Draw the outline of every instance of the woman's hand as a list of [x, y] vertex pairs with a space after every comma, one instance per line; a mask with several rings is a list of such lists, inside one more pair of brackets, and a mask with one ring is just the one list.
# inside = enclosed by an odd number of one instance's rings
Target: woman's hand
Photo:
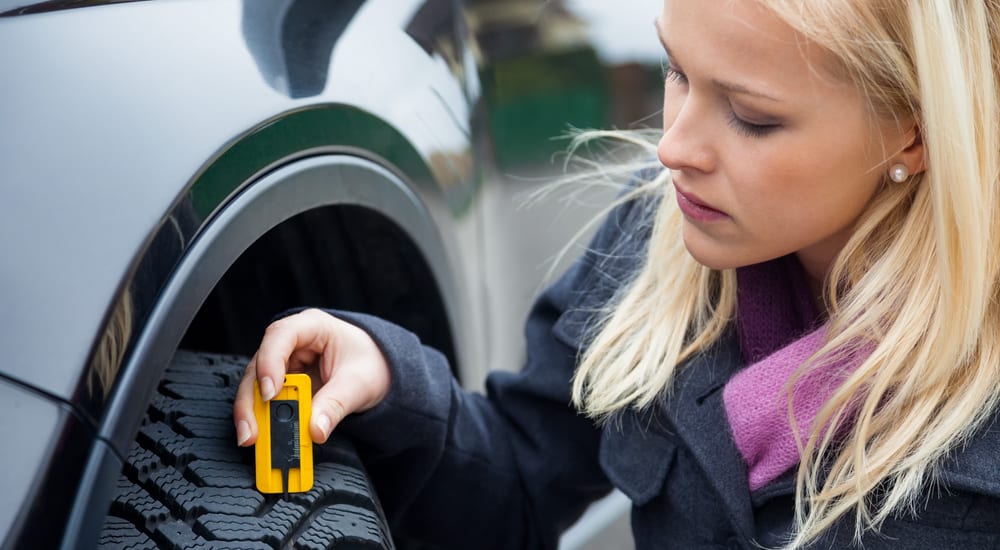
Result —
[[384, 356], [369, 335], [361, 329], [317, 309], [310, 309], [274, 322], [266, 330], [259, 349], [250, 361], [238, 389], [234, 404], [234, 418], [239, 446], [249, 446], [257, 441], [258, 429], [253, 410], [253, 379], [258, 380], [263, 400], [270, 400], [280, 392], [286, 371], [309, 373], [317, 390], [313, 397], [312, 414], [309, 429], [313, 442], [324, 443], [332, 431], [347, 414], [371, 409], [384, 398], [389, 389], [391, 375]]

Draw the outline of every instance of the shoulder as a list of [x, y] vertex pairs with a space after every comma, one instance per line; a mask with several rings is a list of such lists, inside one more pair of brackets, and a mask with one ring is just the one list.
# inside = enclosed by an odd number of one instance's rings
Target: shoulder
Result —
[[660, 191], [641, 188], [636, 183], [629, 183], [616, 199], [617, 204], [605, 216], [583, 254], [569, 274], [573, 278], [574, 286], [590, 295], [596, 290], [618, 289], [641, 267], [662, 195]]
[[595, 315], [599, 314], [632, 279], [642, 266], [647, 252], [648, 244], [661, 195], [646, 193], [630, 196], [628, 188], [622, 196], [628, 198], [615, 207], [605, 216], [591, 241], [582, 255], [556, 285], [559, 292], [563, 293], [564, 311], [556, 328], [566, 340], [578, 344], [582, 343], [584, 333]]
[[[889, 518], [875, 531], [866, 532], [861, 547], [867, 550], [935, 550], [945, 548], [1000, 548], [1000, 424], [992, 422], [963, 447], [953, 452], [941, 466], [936, 477], [912, 503]], [[846, 519], [830, 530], [813, 548], [858, 548], [852, 542], [853, 524]]]
[[938, 474], [923, 498], [914, 503], [914, 514], [897, 518], [897, 522], [881, 533], [889, 538], [902, 537], [904, 532], [911, 536], [917, 536], [924, 541], [938, 540], [948, 542], [944, 547], [983, 548], [1000, 546], [1000, 430], [999, 413], [995, 412], [992, 419], [964, 446], [952, 452], [941, 465]]
[[991, 419], [963, 446], [952, 452], [942, 464], [940, 470], [940, 482], [949, 490], [966, 491], [992, 497], [1000, 506], [1000, 410], [994, 412]]

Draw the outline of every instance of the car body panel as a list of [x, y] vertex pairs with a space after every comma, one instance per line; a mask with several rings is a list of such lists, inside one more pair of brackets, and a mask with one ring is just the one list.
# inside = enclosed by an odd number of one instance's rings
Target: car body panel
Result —
[[[0, 282], [5, 289], [0, 307], [14, 320], [9, 340], [19, 342], [2, 368], [4, 374], [70, 402], [80, 389], [81, 373], [121, 288], [158, 227], [166, 221], [173, 205], [191, 190], [198, 214], [205, 219], [237, 189], [189, 188], [199, 173], [209, 181], [218, 153], [235, 147], [232, 137], [273, 128], [275, 114], [317, 105], [351, 104], [398, 128], [428, 166], [438, 166], [437, 181], [416, 181], [430, 212], [442, 226], [464, 230], [454, 219], [465, 199], [445, 201], [441, 189], [467, 196], [475, 182], [469, 173], [453, 173], [461, 163], [431, 162], [431, 158], [462, 156], [470, 149], [468, 120], [453, 116], [457, 109], [468, 111], [464, 90], [459, 88], [449, 66], [429, 55], [399, 27], [421, 2], [370, 2], [362, 6], [331, 53], [328, 84], [317, 97], [293, 98], [274, 89], [260, 69], [243, 34], [243, 3], [233, 0], [209, 2], [182, 0], [175, 2], [134, 3], [0, 19], [0, 65], [5, 75], [5, 94], [34, 100], [0, 103], [0, 118], [19, 132], [0, 132], [6, 207], [0, 225], [6, 264]], [[366, 71], [362, 82], [350, 56], [338, 56], [338, 49], [393, 52], [384, 71]], [[445, 81], [410, 87], [429, 91], [416, 95], [398, 87], [399, 70], [414, 71], [419, 79]], [[47, 348], [52, 369], [32, 368], [33, 355]], [[388, 49], [371, 41], [399, 41]], [[397, 32], [370, 33], [371, 25]], [[422, 116], [439, 111], [433, 124]], [[446, 94], [458, 104], [443, 106]], [[57, 333], [60, 346], [48, 344]], [[413, 54], [399, 60], [399, 51]], [[100, 13], [114, 9], [114, 17]]]
[[[22, 100], [0, 102], [0, 115], [9, 131], [0, 132], [0, 161], [4, 199], [0, 238], [5, 260], [0, 275], [0, 307], [12, 322], [5, 323], [6, 356], [0, 374], [14, 386], [37, 388], [35, 407], [59, 413], [33, 415], [30, 424], [40, 441], [73, 434], [73, 453], [54, 443], [25, 445], [26, 462], [5, 462], [25, 484], [9, 487], [13, 508], [2, 512], [4, 544], [50, 544], [81, 533], [80, 514], [93, 507], [106, 508], [116, 469], [145, 407], [142, 388], [154, 383], [173, 350], [144, 345], [141, 331], [154, 311], [172, 306], [160, 294], [193, 246], [246, 190], [268, 172], [309, 156], [338, 152], [365, 156], [405, 179], [413, 209], [437, 234], [419, 236], [425, 250], [440, 242], [432, 257], [455, 296], [475, 296], [461, 285], [475, 275], [476, 264], [459, 261], [479, 240], [469, 206], [479, 184], [471, 168], [470, 98], [461, 65], [427, 49], [406, 22], [426, 8], [424, 2], [372, 1], [358, 6], [338, 37], [331, 37], [323, 86], [280, 86], [281, 79], [263, 59], [270, 46], [283, 56], [282, 42], [252, 30], [246, 2], [223, 0], [212, 2], [183, 1], [131, 3], [0, 19], [0, 67], [5, 75], [5, 96]], [[468, 356], [482, 338], [473, 333], [477, 324], [463, 317], [453, 328], [470, 334], [461, 340]], [[200, 303], [189, 300], [172, 317], [175, 332], [182, 333]], [[338, 52], [366, 50], [385, 71], [360, 70], [352, 57]], [[359, 198], [357, 190], [339, 190], [298, 208]], [[133, 379], [109, 409], [105, 400], [121, 371]], [[239, 236], [245, 246], [281, 219], [261, 220], [257, 227]], [[241, 251], [231, 247], [217, 261], [231, 261]], [[98, 424], [107, 436], [111, 447], [92, 433]], [[476, 304], [460, 303], [452, 310], [475, 311]], [[73, 459], [69, 466], [52, 464], [55, 457]], [[397, 86], [399, 75], [412, 79], [408, 87]], [[37, 525], [50, 522], [56, 527], [38, 532]]]
[[14, 540], [19, 548], [45, 548], [55, 546], [60, 540], [68, 516], [73, 506], [72, 498], [59, 498], [54, 495], [73, 495], [82, 476], [87, 459], [95, 440], [94, 429], [69, 406], [20, 384], [0, 377], [0, 414], [4, 419], [0, 424], [0, 436], [4, 446], [3, 461], [5, 473], [0, 477], [0, 530], [2, 547], [7, 548]]

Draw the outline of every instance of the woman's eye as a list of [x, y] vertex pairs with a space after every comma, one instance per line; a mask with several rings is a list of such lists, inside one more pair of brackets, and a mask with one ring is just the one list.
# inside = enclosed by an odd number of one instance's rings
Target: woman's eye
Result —
[[768, 124], [760, 124], [752, 123], [741, 118], [734, 112], [730, 110], [729, 119], [729, 123], [737, 132], [746, 137], [762, 137], [767, 135], [778, 129], [781, 125], [776, 123]]
[[661, 63], [663, 78], [666, 82], [674, 82], [682, 84], [687, 83], [687, 78], [685, 74], [674, 67], [668, 59], [664, 59]]

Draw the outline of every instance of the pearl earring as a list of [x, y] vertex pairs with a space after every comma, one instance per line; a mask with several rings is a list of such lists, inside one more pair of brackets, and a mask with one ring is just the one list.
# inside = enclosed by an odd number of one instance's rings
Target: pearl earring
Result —
[[909, 172], [906, 166], [900, 163], [897, 163], [891, 167], [889, 174], [892, 181], [897, 183], [901, 183], [907, 180], [909, 176]]

